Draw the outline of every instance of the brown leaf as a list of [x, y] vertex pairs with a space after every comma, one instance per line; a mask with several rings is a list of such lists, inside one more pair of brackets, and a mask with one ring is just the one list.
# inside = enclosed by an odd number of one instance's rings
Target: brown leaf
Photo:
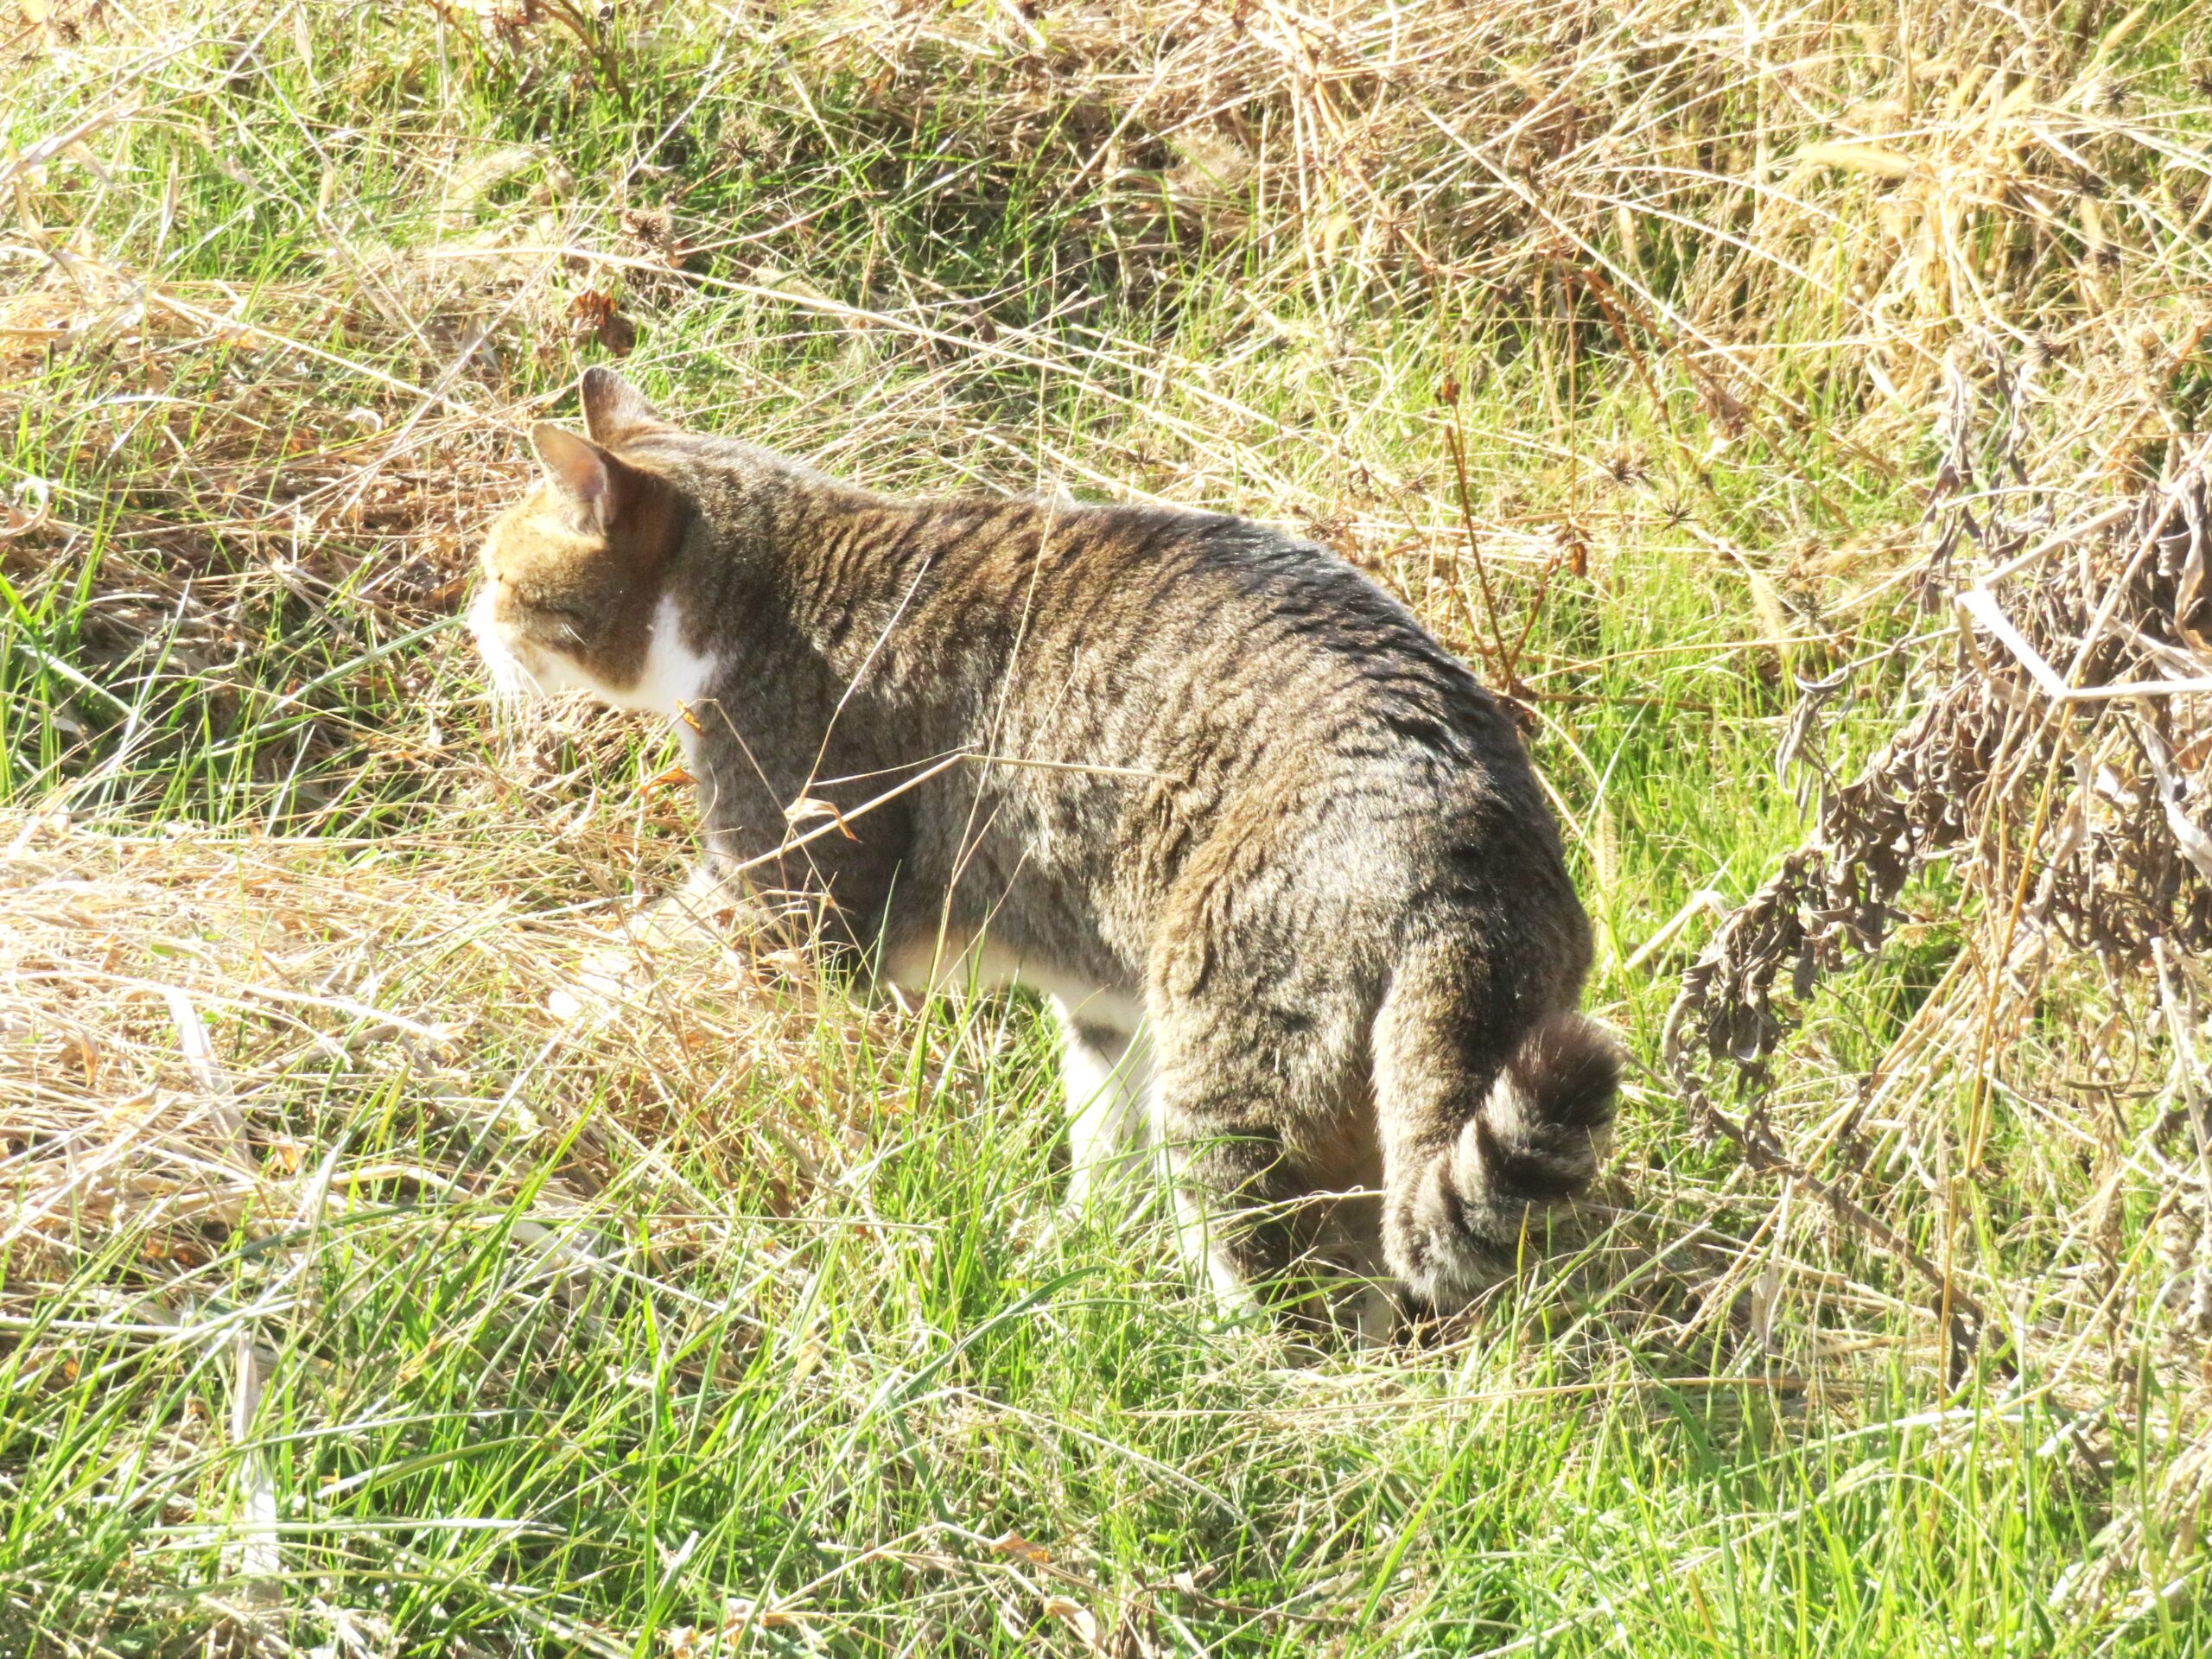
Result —
[[640, 783], [632, 792], [639, 796], [649, 795], [667, 789], [696, 783], [696, 777], [683, 766], [677, 764], [669, 767]]
[[1052, 1557], [1049, 1550], [1027, 1539], [1017, 1531], [1009, 1530], [991, 1542], [989, 1547], [995, 1553], [1017, 1558], [1032, 1565], [1043, 1566], [1050, 1563]]
[[586, 289], [570, 302], [577, 334], [595, 339], [605, 349], [616, 355], [626, 355], [637, 343], [638, 331], [634, 322], [620, 311], [613, 294], [595, 289]]

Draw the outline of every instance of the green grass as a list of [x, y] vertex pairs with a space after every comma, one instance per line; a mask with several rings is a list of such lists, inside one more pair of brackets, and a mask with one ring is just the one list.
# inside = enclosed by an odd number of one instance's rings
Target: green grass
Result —
[[[429, 10], [254, 4], [25, 12], [0, 134], [15, 216], [0, 264], [0, 1652], [438, 1654], [2212, 1654], [2202, 1546], [2206, 1350], [2176, 1316], [2172, 1227], [2205, 1202], [2164, 1158], [2165, 1059], [2083, 1085], [2145, 995], [2063, 970], [1991, 1068], [2010, 1093], [1983, 1170], [1955, 1175], [1973, 1080], [1926, 1058], [1968, 1039], [1983, 889], [1942, 866], [1914, 886], [1894, 947], [1814, 995], [1763, 1108], [1797, 1157], [2006, 1312], [2008, 1344], [1949, 1378], [1927, 1287], [1813, 1195], [1700, 1138], [1656, 1066], [1667, 1007], [1712, 918], [1644, 949], [1704, 889], [1741, 899], [1805, 834], [1821, 767], [1847, 778], [1923, 698], [1955, 649], [1915, 578], [1955, 388], [1984, 505], [2069, 505], [2142, 484], [2202, 417], [2211, 25], [2186, 3], [1923, 16], [1851, 0], [1745, 20], [1732, 7], [1345, 10], [1293, 39], [1274, 7], [1178, 19], [1131, 7], [646, 9], [491, 31]], [[628, 901], [680, 880], [690, 829], [663, 739], [608, 716], [498, 714], [454, 617], [484, 518], [526, 474], [521, 434], [608, 351], [589, 293], [636, 328], [629, 371], [685, 415], [890, 489], [1055, 488], [1245, 511], [1330, 540], [1499, 678], [1511, 658], [1600, 944], [1590, 996], [1638, 1057], [1609, 1180], [1455, 1333], [1298, 1368], [1268, 1335], [1222, 1327], [1179, 1272], [1158, 1205], [1055, 1232], [1057, 1077], [1033, 1009], [992, 1001], [860, 1007], [799, 961], [749, 964], [637, 928]], [[2012, 449], [1988, 362], [2053, 348]], [[1775, 765], [1809, 683], [1858, 665], [1793, 767]], [[651, 969], [564, 1010], [581, 960], [615, 948]], [[1910, 179], [1800, 155], [1844, 140], [1916, 156]]]

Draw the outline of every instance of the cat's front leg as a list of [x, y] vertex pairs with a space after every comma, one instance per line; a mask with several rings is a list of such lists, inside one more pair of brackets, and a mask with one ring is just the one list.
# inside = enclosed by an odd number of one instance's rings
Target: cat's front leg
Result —
[[1141, 1033], [1084, 1017], [1085, 1010], [1057, 995], [1049, 999], [1063, 1034], [1063, 1069], [1068, 1123], [1070, 1171], [1065, 1209], [1077, 1217], [1101, 1194], [1133, 1198], [1150, 1160], [1149, 1126], [1152, 1070], [1148, 1043]]

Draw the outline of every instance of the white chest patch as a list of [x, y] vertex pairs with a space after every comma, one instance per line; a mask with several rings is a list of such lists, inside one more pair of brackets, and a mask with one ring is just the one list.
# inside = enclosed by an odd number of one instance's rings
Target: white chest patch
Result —
[[620, 692], [584, 681], [579, 670], [577, 678], [601, 700], [616, 708], [659, 715], [671, 723], [687, 759], [693, 755], [698, 728], [684, 716], [706, 696], [719, 661], [713, 652], [695, 652], [683, 641], [681, 613], [673, 595], [664, 594], [648, 626], [650, 638], [645, 664], [635, 684]]

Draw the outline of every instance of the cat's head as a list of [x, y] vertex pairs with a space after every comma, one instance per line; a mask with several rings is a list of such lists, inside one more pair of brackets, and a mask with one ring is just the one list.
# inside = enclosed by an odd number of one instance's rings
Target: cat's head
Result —
[[543, 474], [524, 497], [493, 520], [483, 547], [483, 582], [469, 611], [469, 625], [502, 692], [590, 691], [609, 702], [624, 703], [645, 673], [672, 554], [681, 534], [685, 504], [677, 486], [620, 454], [626, 442], [667, 425], [630, 385], [610, 370], [594, 366], [584, 373], [581, 390], [587, 436], [542, 423], [531, 434]]

